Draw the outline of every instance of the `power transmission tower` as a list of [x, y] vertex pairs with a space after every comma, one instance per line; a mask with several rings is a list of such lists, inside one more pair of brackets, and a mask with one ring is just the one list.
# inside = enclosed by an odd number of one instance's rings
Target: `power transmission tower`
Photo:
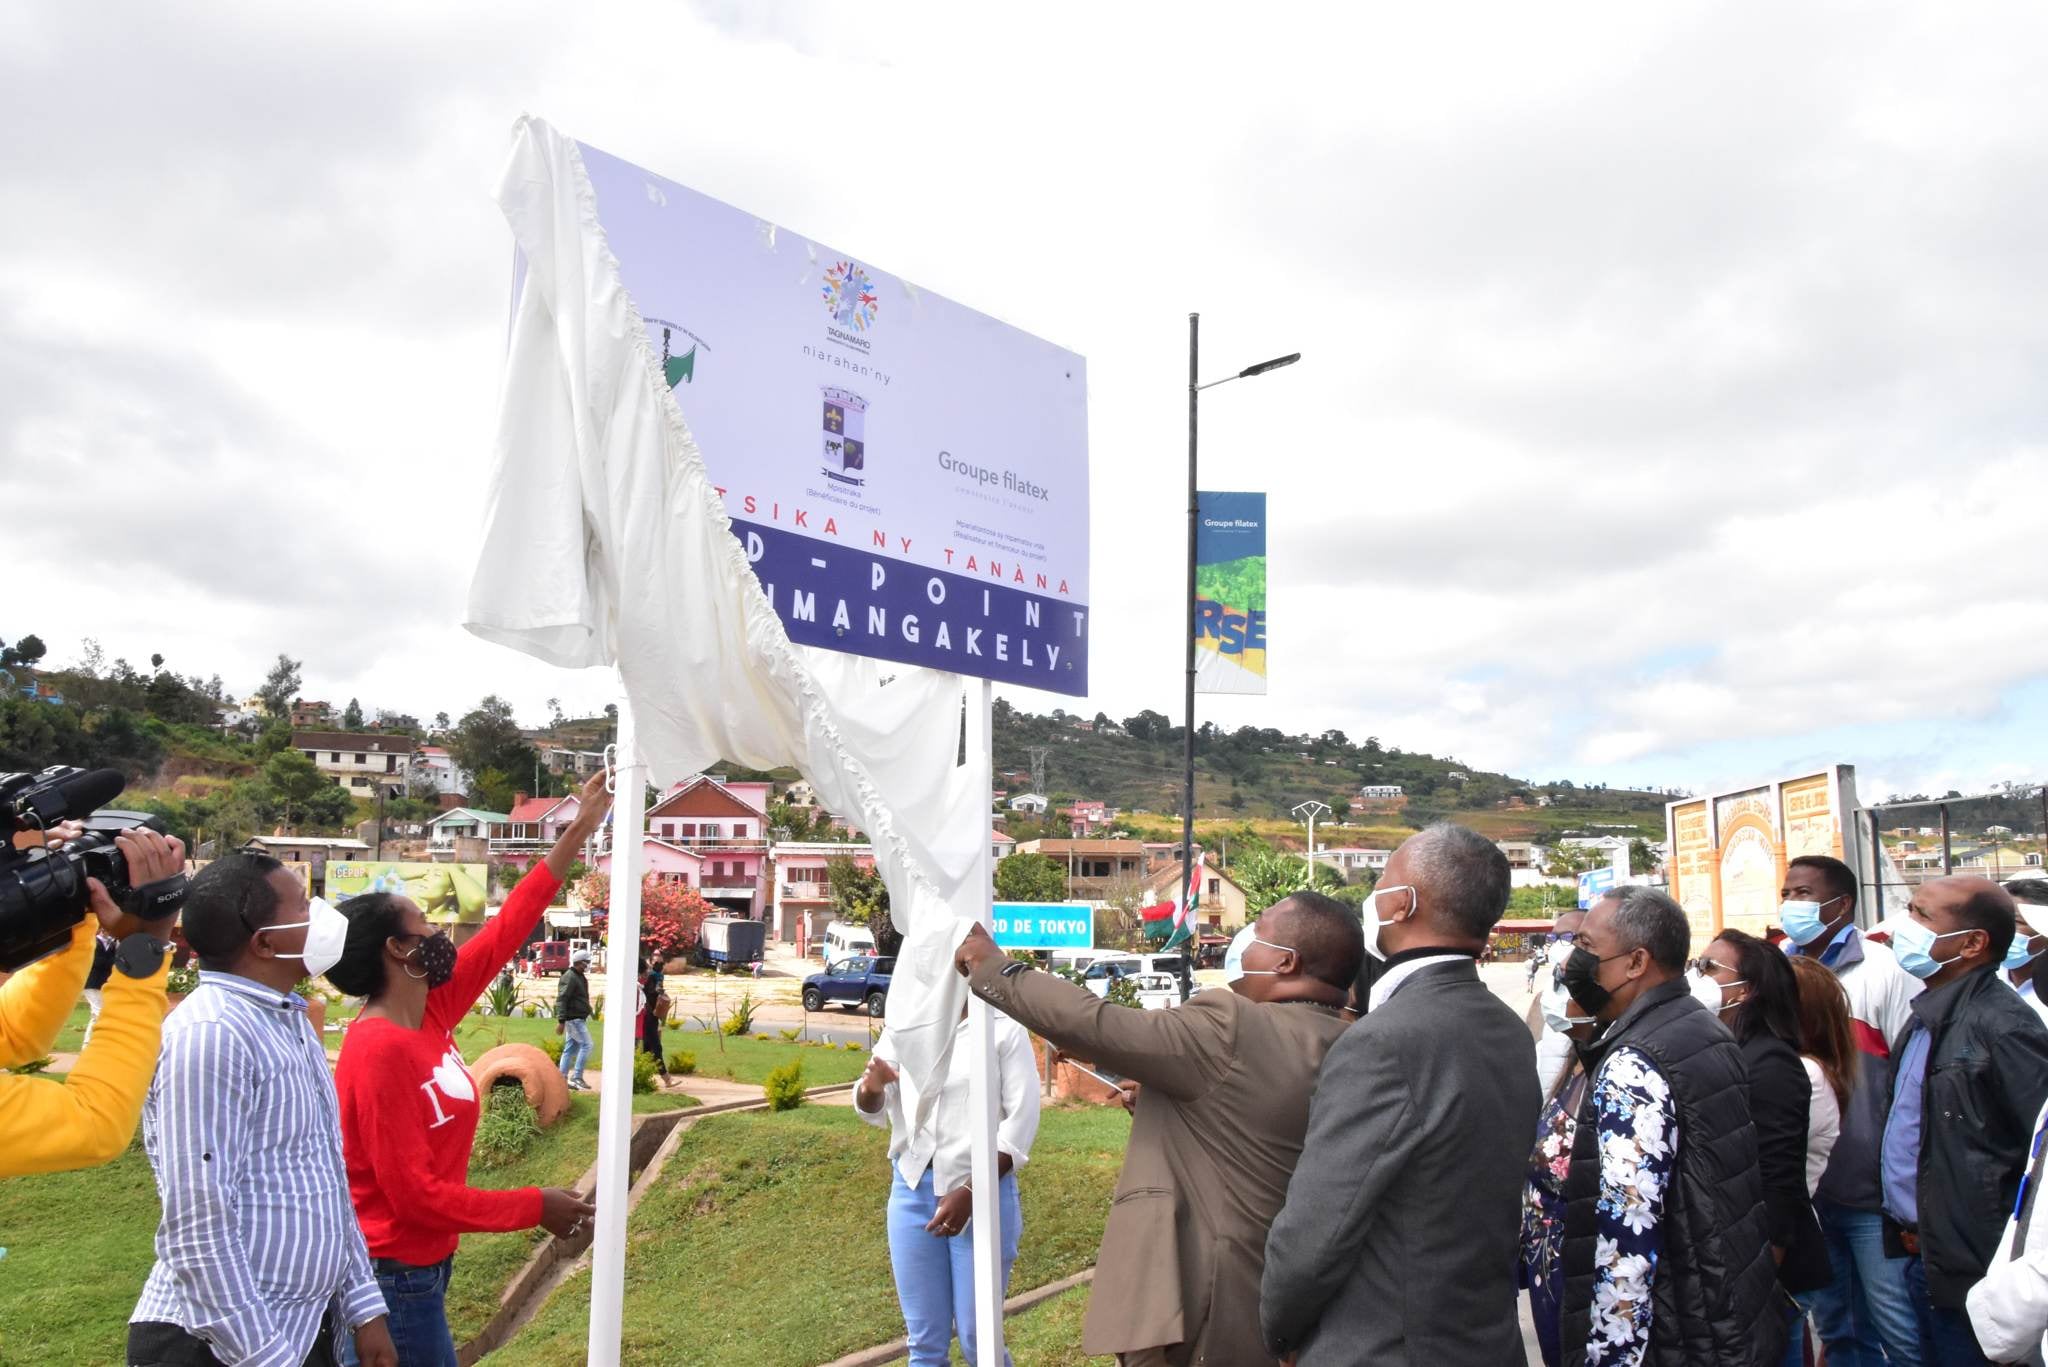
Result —
[[1031, 791], [1041, 795], [1046, 795], [1045, 776], [1049, 747], [1030, 747], [1026, 749], [1030, 760], [1031, 776]]

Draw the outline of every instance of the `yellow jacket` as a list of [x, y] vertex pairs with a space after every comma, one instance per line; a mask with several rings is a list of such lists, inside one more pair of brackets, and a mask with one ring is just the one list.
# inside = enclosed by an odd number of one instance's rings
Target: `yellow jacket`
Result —
[[[108, 1162], [126, 1148], [134, 1133], [155, 1066], [165, 1011], [170, 953], [153, 977], [142, 981], [115, 970], [104, 985], [102, 1013], [88, 1045], [65, 1081], [33, 1075], [0, 1075], [0, 1177], [76, 1169]], [[0, 988], [0, 1067], [12, 1067], [44, 1055], [76, 1005], [93, 960], [97, 921], [88, 916], [75, 927], [71, 946], [16, 973]]]

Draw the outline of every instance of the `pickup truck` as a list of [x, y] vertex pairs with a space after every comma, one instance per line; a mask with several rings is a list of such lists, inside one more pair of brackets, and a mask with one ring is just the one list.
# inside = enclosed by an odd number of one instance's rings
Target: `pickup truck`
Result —
[[827, 1003], [837, 1002], [857, 1010], [864, 1002], [868, 1016], [879, 1018], [884, 1015], [895, 960], [893, 956], [858, 956], [838, 961], [824, 972], [811, 975], [804, 980], [801, 1003], [806, 1012], [822, 1011]]

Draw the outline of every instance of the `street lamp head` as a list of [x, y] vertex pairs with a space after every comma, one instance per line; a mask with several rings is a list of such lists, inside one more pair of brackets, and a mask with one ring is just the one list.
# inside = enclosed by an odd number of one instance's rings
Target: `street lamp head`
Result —
[[1297, 352], [1269, 360], [1248, 367], [1239, 372], [1238, 378], [1247, 378], [1290, 365], [1300, 360], [1301, 353]]

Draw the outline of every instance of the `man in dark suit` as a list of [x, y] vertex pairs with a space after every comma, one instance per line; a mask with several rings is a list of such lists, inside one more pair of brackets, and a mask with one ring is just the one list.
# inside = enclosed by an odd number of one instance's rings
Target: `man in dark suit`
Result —
[[1346, 1028], [1341, 1015], [1362, 954], [1358, 922], [1341, 903], [1303, 891], [1268, 909], [1252, 927], [1229, 991], [1203, 991], [1176, 1009], [1147, 1011], [1112, 1005], [1079, 987], [1007, 959], [978, 926], [963, 943], [956, 960], [977, 995], [1062, 1049], [1142, 1084], [1121, 1175], [1099, 1254], [1082, 1344], [1088, 1354], [1116, 1354], [1125, 1367], [1271, 1363], [1257, 1330], [1264, 1236], [1280, 1206], [1309, 1121], [1309, 1100], [1325, 1053]]
[[1367, 1012], [1328, 1053], [1315, 1091], [1307, 1140], [1266, 1245], [1261, 1314], [1267, 1349], [1309, 1367], [1336, 1364], [1489, 1366], [1524, 1362], [1515, 1283], [1523, 1179], [1540, 1109], [1532, 1038], [1520, 1018], [1481, 983], [1475, 961], [1508, 901], [1510, 874], [1506, 858], [1490, 841], [1463, 827], [1438, 823], [1402, 843], [1366, 906], [1366, 946], [1385, 962], [1367, 997]]

